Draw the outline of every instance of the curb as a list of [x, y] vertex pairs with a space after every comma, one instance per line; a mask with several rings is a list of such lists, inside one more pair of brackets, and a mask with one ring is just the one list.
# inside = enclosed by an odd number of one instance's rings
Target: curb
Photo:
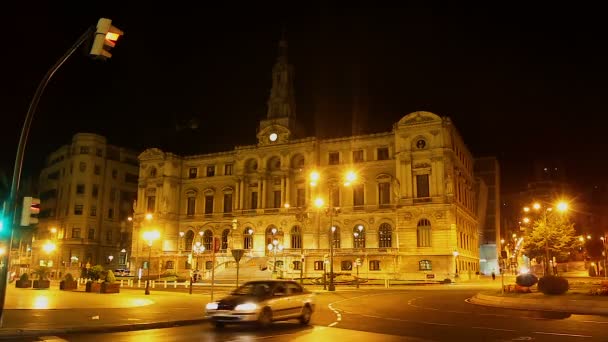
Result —
[[209, 320], [206, 318], [197, 318], [199, 319], [194, 319], [170, 321], [163, 321], [146, 323], [126, 324], [88, 327], [50, 328], [52, 329], [13, 329], [15, 328], [0, 329], [0, 340], [49, 335], [65, 334], [84, 333], [99, 333], [118, 332], [144, 330], [151, 329], [166, 328], [203, 323]]
[[478, 305], [513, 309], [539, 311], [549, 311], [567, 313], [589, 315], [608, 315], [608, 303], [599, 302], [592, 300], [560, 300], [556, 303], [535, 299], [516, 298], [495, 296], [479, 293], [469, 299], [470, 303]]

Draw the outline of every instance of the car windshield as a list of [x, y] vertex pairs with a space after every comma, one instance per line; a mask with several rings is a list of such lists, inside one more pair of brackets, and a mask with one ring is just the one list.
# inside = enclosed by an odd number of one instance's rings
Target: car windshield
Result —
[[234, 295], [250, 295], [258, 297], [262, 297], [268, 295], [270, 292], [270, 285], [266, 283], [256, 282], [254, 283], [248, 283], [241, 286], [234, 291], [233, 292]]

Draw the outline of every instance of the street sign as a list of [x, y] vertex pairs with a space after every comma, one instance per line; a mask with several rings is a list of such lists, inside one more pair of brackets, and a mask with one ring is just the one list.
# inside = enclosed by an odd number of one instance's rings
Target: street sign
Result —
[[356, 266], [358, 267], [362, 265], [362, 262], [360, 258], [357, 258], [356, 261]]
[[239, 263], [241, 258], [244, 253], [244, 250], [242, 249], [234, 249], [231, 251], [234, 258], [237, 263]]
[[426, 274], [426, 278], [429, 279], [434, 279], [435, 277], [435, 275], [433, 274]]

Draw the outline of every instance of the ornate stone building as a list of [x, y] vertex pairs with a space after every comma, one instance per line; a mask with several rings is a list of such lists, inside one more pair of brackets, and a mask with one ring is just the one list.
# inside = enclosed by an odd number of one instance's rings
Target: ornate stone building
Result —
[[[40, 175], [40, 188], [41, 210], [32, 249], [33, 265], [48, 266], [56, 273], [64, 274], [70, 271], [74, 277], [78, 277], [82, 268], [99, 264], [108, 269], [126, 268], [131, 245], [131, 223], [128, 219], [133, 213], [133, 204], [136, 196], [138, 168], [137, 152], [108, 144], [105, 138], [95, 134], [79, 133], [73, 136], [71, 144], [63, 146], [48, 156], [46, 164]], [[49, 242], [55, 243], [56, 249], [50, 253], [44, 251], [43, 246]]]
[[[197, 255], [191, 253], [200, 245], [206, 248], [201, 255], [206, 269], [215, 268], [217, 275], [234, 265], [230, 249], [245, 249], [241, 265], [254, 265], [280, 270], [285, 277], [320, 277], [332, 251], [330, 244], [333, 236], [333, 269], [335, 273], [355, 274], [356, 260], [360, 260], [359, 275], [364, 278], [435, 279], [454, 278], [456, 272], [469, 276], [479, 270], [479, 232], [472, 156], [450, 119], [428, 112], [414, 112], [403, 117], [390, 132], [328, 139], [295, 137], [295, 110], [292, 67], [287, 63], [286, 42], [281, 40], [279, 57], [273, 70], [273, 81], [266, 118], [260, 122], [256, 145], [240, 146], [226, 152], [183, 157], [153, 148], [140, 154], [139, 186], [133, 237], [133, 266], [142, 268], [150, 252], [152, 272], [183, 272], [198, 265]], [[153, 242], [151, 251], [142, 237], [143, 232], [152, 229], [160, 231], [160, 242]], [[357, 177], [345, 186], [344, 175], [351, 170]], [[213, 263], [212, 254], [215, 238], [218, 250]], [[148, 212], [153, 214], [153, 221], [143, 219]], [[319, 179], [310, 179], [313, 172]]]

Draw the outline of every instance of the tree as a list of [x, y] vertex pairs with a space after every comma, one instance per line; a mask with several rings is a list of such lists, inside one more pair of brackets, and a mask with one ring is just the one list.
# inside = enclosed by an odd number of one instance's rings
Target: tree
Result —
[[524, 246], [525, 254], [531, 258], [535, 258], [538, 260], [543, 260], [545, 270], [545, 274], [550, 274], [549, 262], [554, 256], [558, 259], [566, 258], [569, 252], [577, 247], [580, 243], [575, 236], [574, 224], [570, 222], [568, 216], [559, 212], [549, 211], [545, 211], [534, 223], [524, 240]]

